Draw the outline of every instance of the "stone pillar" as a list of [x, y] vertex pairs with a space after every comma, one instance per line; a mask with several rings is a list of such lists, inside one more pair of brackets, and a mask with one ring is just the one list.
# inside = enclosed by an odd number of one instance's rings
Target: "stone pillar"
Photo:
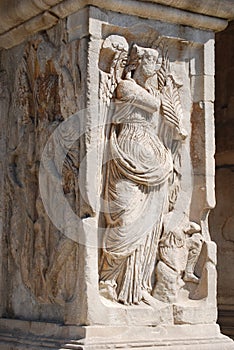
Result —
[[29, 1], [25, 0], [8, 7], [3, 2], [0, 32], [1, 57], [0, 88], [2, 118], [1, 161], [2, 179], [1, 220], [1, 296], [0, 349], [73, 349], [144, 348], [167, 349], [234, 349], [233, 342], [221, 334], [217, 324], [216, 289], [216, 244], [210, 240], [208, 222], [209, 210], [215, 206], [214, 185], [214, 32], [225, 28], [227, 21], [234, 13], [228, 1], [223, 1], [219, 11], [220, 0], [211, 8], [211, 1], [198, 1], [189, 6], [186, 1], [72, 1]]
[[233, 53], [234, 45], [233, 47], [234, 22], [232, 21], [224, 31], [216, 34], [216, 95], [215, 110], [216, 132], [216, 193], [217, 203], [216, 207], [211, 213], [210, 220], [211, 236], [217, 244], [218, 250], [218, 298], [219, 320], [220, 325], [223, 332], [228, 335], [234, 337], [234, 307], [233, 303], [234, 289], [234, 280], [232, 270], [234, 255], [233, 235], [234, 229], [233, 202], [233, 185], [234, 177], [233, 173], [234, 151], [233, 135], [234, 129], [233, 119], [234, 117], [234, 89], [233, 84], [234, 74]]

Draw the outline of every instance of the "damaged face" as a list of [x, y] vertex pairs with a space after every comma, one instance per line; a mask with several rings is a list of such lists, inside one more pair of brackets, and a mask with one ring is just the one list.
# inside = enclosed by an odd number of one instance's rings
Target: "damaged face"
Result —
[[[142, 74], [147, 78], [151, 77], [152, 76], [156, 73], [156, 68], [158, 56], [158, 54], [155, 54], [153, 55], [147, 52], [146, 52], [141, 59], [139, 66], [141, 67]], [[158, 52], [156, 51], [155, 51], [156, 53]]]
[[132, 57], [132, 61], [135, 62], [136, 67], [136, 71], [146, 78], [152, 77], [160, 67], [158, 60], [159, 60], [159, 53], [156, 49], [146, 48], [141, 47], [135, 44], [132, 49], [131, 55]]

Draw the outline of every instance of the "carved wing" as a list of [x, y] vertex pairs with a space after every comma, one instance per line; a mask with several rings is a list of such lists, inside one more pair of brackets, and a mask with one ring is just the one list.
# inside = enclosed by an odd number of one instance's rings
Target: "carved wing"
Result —
[[105, 124], [107, 121], [113, 95], [119, 81], [121, 80], [124, 68], [126, 63], [129, 46], [125, 38], [121, 36], [117, 35], [109, 35], [104, 41], [100, 53], [99, 65], [100, 71], [100, 88], [99, 92], [100, 104], [100, 115], [103, 123]]
[[100, 74], [100, 87], [99, 91], [100, 107], [100, 114], [103, 125], [107, 123], [110, 105], [112, 97], [117, 86], [117, 83], [114, 74], [105, 73], [101, 71]]

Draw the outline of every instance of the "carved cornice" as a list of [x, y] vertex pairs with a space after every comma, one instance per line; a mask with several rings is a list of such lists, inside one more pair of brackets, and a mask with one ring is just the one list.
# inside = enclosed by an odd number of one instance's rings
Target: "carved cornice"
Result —
[[216, 31], [220, 31], [225, 28], [229, 20], [234, 18], [234, 0], [197, 0], [193, 1], [181, 0], [147, 0], [143, 1], [139, 0], [33, 0], [2, 0], [0, 3], [0, 47], [7, 49], [19, 44], [30, 35], [44, 29], [47, 29], [55, 25], [60, 18], [64, 18], [73, 13], [87, 6], [95, 6], [102, 9], [140, 16], [140, 17], [153, 19], [190, 26], [207, 30]]
[[222, 18], [225, 19], [230, 20], [234, 18], [234, 0], [205, 0], [207, 1], [199, 0], [194, 0], [190, 1], [186, 0], [145, 0], [143, 1], [152, 2], [173, 7], [180, 9], [214, 17]]

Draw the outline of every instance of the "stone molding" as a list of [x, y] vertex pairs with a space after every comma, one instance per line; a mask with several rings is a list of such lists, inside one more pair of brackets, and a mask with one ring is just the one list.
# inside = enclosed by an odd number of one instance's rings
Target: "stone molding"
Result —
[[234, 18], [234, 9], [232, 1], [211, 0], [207, 1], [196, 0], [195, 2], [168, 0], [155, 0], [151, 1], [131, 0], [66, 0], [37, 0], [33, 1], [27, 0], [19, 1], [15, 0], [10, 4], [5, 0], [0, 3], [0, 48], [8, 49], [21, 43], [30, 35], [42, 30], [47, 29], [55, 25], [60, 18], [64, 18], [73, 13], [87, 6], [95, 6], [107, 10], [128, 14], [128, 13], [145, 18], [159, 20], [214, 31], [221, 31], [227, 26], [228, 20]]
[[190, 1], [184, 0], [144, 0], [150, 2], [155, 2], [164, 5], [173, 7], [184, 10], [202, 14], [205, 15], [221, 18], [230, 19], [234, 17], [234, 13], [233, 0], [209, 0], [205, 1], [197, 0]]
[[[168, 346], [175, 350], [190, 350], [192, 345], [192, 350], [198, 350], [202, 348], [204, 350], [210, 350], [211, 341], [213, 350], [233, 350], [233, 342], [226, 337], [220, 334], [218, 325], [192, 325], [168, 326], [166, 335], [163, 328], [145, 327], [112, 327], [94, 326], [90, 327], [84, 326], [65, 326], [58, 324], [54, 324], [43, 322], [32, 322], [21, 320], [0, 319], [0, 324], [1, 330], [0, 335], [2, 341], [0, 345], [0, 350], [20, 350], [28, 348], [35, 350], [44, 349], [59, 350], [89, 350], [109, 348], [128, 349], [142, 350], [152, 348], [150, 349], [164, 350]], [[179, 328], [183, 338], [175, 340]], [[17, 335], [15, 335], [15, 329], [17, 329]], [[126, 348], [126, 342], [129, 346]]]

